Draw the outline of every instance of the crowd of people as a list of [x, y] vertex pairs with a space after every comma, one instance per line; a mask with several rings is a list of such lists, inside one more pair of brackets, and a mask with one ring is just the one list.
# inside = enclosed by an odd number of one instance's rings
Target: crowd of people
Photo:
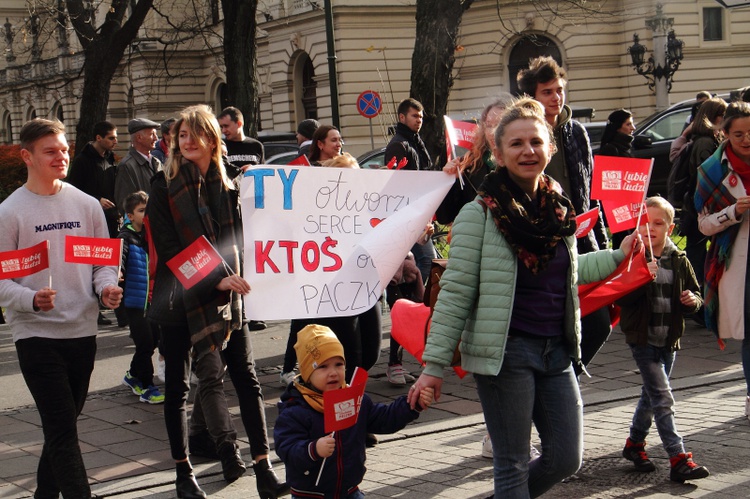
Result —
[[[677, 218], [674, 207], [659, 196], [646, 199], [647, 222], [629, 234], [615, 235], [611, 250], [603, 216], [586, 236], [576, 239], [575, 216], [599, 205], [591, 196], [593, 161], [588, 135], [565, 103], [566, 73], [552, 57], [538, 57], [519, 73], [518, 84], [525, 97], [498, 96], [481, 111], [471, 149], [440, 168], [457, 179], [435, 214], [438, 222], [452, 225], [450, 252], [423, 357], [426, 366], [417, 380], [403, 368], [401, 346], [391, 338], [386, 379], [396, 385], [412, 384], [407, 394], [387, 406], [363, 397], [358, 424], [336, 433], [324, 432], [324, 392], [345, 388], [358, 369], [372, 369], [381, 353], [381, 304], [351, 317], [292, 318], [280, 381], [285, 388], [274, 433], [276, 452], [286, 466], [286, 483], [272, 469], [263, 395], [255, 369], [250, 331], [266, 325], [244, 314], [242, 296], [251, 292], [251, 282], [242, 277], [243, 235], [238, 185], [243, 169], [265, 162], [263, 144], [245, 135], [242, 112], [232, 106], [215, 115], [206, 105], [190, 106], [162, 124], [140, 117], [129, 121], [130, 149], [117, 165], [113, 154], [118, 141], [116, 126], [107, 121], [95, 124], [92, 141], [70, 162], [63, 124], [54, 120], [32, 119], [21, 130], [21, 155], [28, 169], [28, 181], [0, 205], [1, 251], [20, 250], [50, 239], [50, 281], [46, 272], [0, 281], [0, 305], [6, 309], [23, 376], [39, 410], [44, 436], [34, 497], [91, 498], [77, 433], [96, 353], [96, 322], [104, 323], [100, 308], [115, 309], [119, 327], [127, 325], [136, 350], [122, 382], [144, 403], [162, 404], [179, 499], [207, 497], [193, 473], [190, 455], [220, 460], [224, 479], [233, 483], [247, 471], [224, 391], [224, 374], [228, 372], [236, 389], [260, 497], [365, 497], [359, 486], [364, 475], [365, 447], [377, 444], [376, 434], [396, 432], [440, 398], [444, 369], [453, 363], [459, 343], [461, 367], [474, 376], [487, 427], [481, 454], [493, 458], [495, 498], [538, 497], [580, 468], [583, 456], [583, 408], [578, 379], [612, 332], [608, 306], [580, 319], [577, 284], [604, 280], [631, 253], [645, 250], [652, 281], [618, 300], [622, 328], [644, 385], [622, 453], [642, 473], [656, 470], [644, 449], [653, 423], [670, 458], [670, 479], [679, 482], [709, 477], [709, 469], [694, 462], [674, 424], [675, 401], [668, 381], [687, 317], [696, 316], [721, 338], [742, 339], [742, 361], [747, 383], [746, 415], [750, 419], [750, 341], [746, 317], [750, 302], [748, 254], [750, 187], [750, 105], [699, 94], [693, 119], [673, 145], [672, 158], [689, 146], [689, 182], [679, 221], [688, 246], [683, 252], [670, 239]], [[437, 170], [420, 134], [425, 107], [411, 97], [400, 102], [395, 133], [385, 150], [385, 161], [412, 170]], [[296, 128], [299, 151], [313, 167], [359, 168], [335, 127], [307, 118]], [[429, 223], [386, 288], [387, 304], [401, 297], [420, 301], [435, 253]], [[123, 239], [121, 275], [112, 266], [66, 265], [63, 250], [66, 235]], [[186, 289], [165, 263], [204, 236], [225, 261], [196, 285]], [[609, 114], [599, 154], [629, 157], [635, 127], [633, 114], [621, 108]], [[187, 412], [192, 375], [198, 380], [192, 410]], [[66, 223], [48, 224], [49, 213], [60, 214]], [[532, 426], [539, 433], [540, 450], [531, 445]]]

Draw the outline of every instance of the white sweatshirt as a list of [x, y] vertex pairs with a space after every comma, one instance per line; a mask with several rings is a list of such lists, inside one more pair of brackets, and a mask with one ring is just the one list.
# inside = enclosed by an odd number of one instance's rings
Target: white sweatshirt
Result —
[[[103, 211], [97, 200], [64, 182], [59, 193], [49, 196], [41, 196], [33, 193], [24, 186], [19, 188], [0, 204], [0, 252], [27, 248], [49, 239], [49, 268], [22, 278], [0, 280], [0, 306], [6, 307], [6, 318], [11, 327], [14, 342], [28, 337], [38, 337], [64, 339], [91, 336], [97, 334], [98, 299], [105, 286], [117, 285], [117, 267], [104, 267], [81, 264], [64, 263], [65, 235], [108, 238], [109, 235]], [[46, 312], [34, 311], [33, 299], [36, 292], [49, 284], [51, 274], [52, 289], [57, 291], [53, 309]]]

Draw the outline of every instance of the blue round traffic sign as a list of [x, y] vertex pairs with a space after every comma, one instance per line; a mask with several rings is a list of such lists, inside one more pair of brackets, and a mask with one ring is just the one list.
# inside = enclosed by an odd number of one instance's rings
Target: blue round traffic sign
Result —
[[362, 92], [357, 99], [357, 110], [365, 118], [371, 119], [377, 116], [381, 110], [382, 106], [381, 97], [377, 92], [371, 90], [367, 90]]

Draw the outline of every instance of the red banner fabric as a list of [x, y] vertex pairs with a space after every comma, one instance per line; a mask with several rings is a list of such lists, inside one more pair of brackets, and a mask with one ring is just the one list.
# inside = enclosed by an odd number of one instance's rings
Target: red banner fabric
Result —
[[591, 210], [585, 212], [581, 214], [576, 217], [576, 222], [577, 226], [575, 234], [575, 238], [581, 238], [587, 235], [591, 230], [596, 223], [599, 216], [599, 209], [598, 207]]
[[185, 289], [189, 289], [208, 275], [213, 270], [222, 263], [223, 259], [206, 238], [205, 236], [201, 236], [166, 263], [168, 267], [178, 279]]
[[341, 389], [328, 391], [324, 392], [324, 421], [326, 434], [330, 434], [331, 432], [343, 430], [356, 424], [369, 374], [364, 369], [356, 368], [350, 385]]
[[12, 251], [0, 252], [0, 279], [9, 279], [22, 277], [31, 275], [49, 267], [48, 248], [49, 250], [49, 241], [45, 240], [31, 247]]
[[654, 279], [647, 266], [644, 247], [641, 251], [633, 256], [632, 264], [629, 257], [625, 258], [610, 276], [603, 280], [578, 286], [581, 315], [583, 317], [601, 308], [612, 304], [618, 299], [628, 294]]
[[65, 263], [86, 264], [101, 266], [120, 266], [122, 245], [123, 240], [118, 238], [101, 238], [73, 236], [67, 235], [65, 241]]
[[311, 162], [310, 164], [308, 157], [304, 154], [301, 154], [301, 155], [294, 159], [286, 165], [295, 166], [311, 166]]

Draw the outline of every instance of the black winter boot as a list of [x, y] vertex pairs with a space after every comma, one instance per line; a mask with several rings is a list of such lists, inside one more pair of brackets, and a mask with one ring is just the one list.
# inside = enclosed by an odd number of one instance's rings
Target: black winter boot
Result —
[[207, 497], [205, 493], [199, 486], [193, 473], [192, 467], [189, 461], [176, 463], [176, 493], [178, 499], [202, 499]]
[[256, 462], [253, 466], [256, 478], [257, 488], [261, 499], [276, 499], [279, 497], [290, 493], [290, 489], [286, 482], [281, 482], [275, 473], [270, 462], [267, 458]]
[[224, 478], [227, 483], [232, 483], [242, 476], [246, 471], [246, 466], [242, 458], [238, 445], [234, 442], [225, 442], [218, 450], [219, 457], [221, 461], [223, 474]]

